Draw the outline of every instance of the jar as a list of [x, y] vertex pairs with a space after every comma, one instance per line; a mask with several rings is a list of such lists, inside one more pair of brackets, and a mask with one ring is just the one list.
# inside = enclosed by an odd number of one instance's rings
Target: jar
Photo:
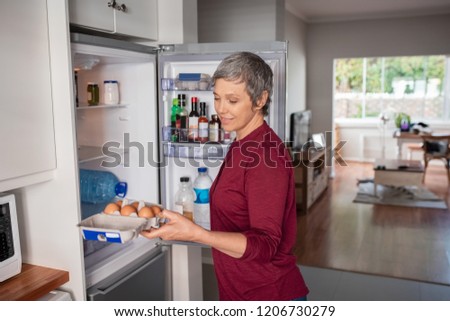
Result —
[[99, 88], [97, 83], [95, 83], [89, 82], [87, 87], [88, 97], [87, 101], [89, 106], [91, 106], [98, 105], [99, 101]]
[[220, 140], [220, 122], [217, 114], [214, 114], [210, 117], [212, 117], [211, 121], [209, 123], [209, 141], [214, 142], [219, 142]]
[[105, 80], [104, 83], [104, 104], [109, 105], [119, 104], [119, 97], [118, 82], [115, 80]]

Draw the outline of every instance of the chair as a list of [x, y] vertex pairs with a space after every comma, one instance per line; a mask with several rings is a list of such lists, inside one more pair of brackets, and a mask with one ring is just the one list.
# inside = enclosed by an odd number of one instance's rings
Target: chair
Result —
[[436, 159], [440, 159], [444, 161], [447, 172], [448, 180], [450, 184], [450, 134], [435, 134], [431, 135], [422, 135], [423, 142], [424, 158], [425, 174], [429, 161]]
[[408, 145], [407, 143], [408, 155], [408, 159], [411, 160], [413, 159], [413, 154], [414, 152], [418, 152], [422, 153], [423, 151], [423, 145], [422, 143], [418, 144], [416, 143], [409, 143]]

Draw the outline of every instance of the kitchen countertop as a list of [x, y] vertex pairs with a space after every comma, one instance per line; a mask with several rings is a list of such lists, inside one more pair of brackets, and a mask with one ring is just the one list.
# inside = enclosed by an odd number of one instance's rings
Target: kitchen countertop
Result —
[[47, 294], [69, 281], [69, 273], [66, 271], [54, 269], [46, 267], [33, 265], [24, 263], [22, 265], [22, 269], [21, 273], [0, 283], [0, 300], [5, 301], [28, 301], [35, 300]]

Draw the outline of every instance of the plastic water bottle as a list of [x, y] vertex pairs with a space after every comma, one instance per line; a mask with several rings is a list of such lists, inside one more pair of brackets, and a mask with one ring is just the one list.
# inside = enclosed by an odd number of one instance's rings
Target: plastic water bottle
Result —
[[113, 174], [109, 172], [103, 171], [90, 170], [80, 169], [80, 187], [81, 201], [83, 202], [96, 204], [99, 203], [104, 203], [112, 200], [115, 196], [124, 197], [127, 191], [127, 183], [123, 182], [119, 182], [118, 178]]
[[196, 195], [196, 198], [194, 202], [194, 222], [199, 225], [206, 229], [210, 230], [210, 205], [209, 201], [210, 189], [212, 184], [212, 180], [208, 174], [207, 168], [201, 166], [198, 170], [198, 175], [194, 182], [194, 191]]
[[195, 195], [190, 182], [190, 178], [186, 176], [180, 177], [180, 185], [175, 197], [174, 211], [184, 214], [182, 215], [193, 221], [193, 211]]

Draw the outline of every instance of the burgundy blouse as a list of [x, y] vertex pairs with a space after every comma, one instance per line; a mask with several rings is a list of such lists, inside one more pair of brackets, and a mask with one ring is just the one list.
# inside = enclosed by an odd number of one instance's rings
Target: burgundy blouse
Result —
[[233, 142], [217, 177], [212, 185], [210, 194], [211, 218], [211, 227], [212, 231], [241, 232], [247, 237], [247, 247], [242, 257], [237, 259], [213, 249], [214, 266], [221, 300], [290, 300], [308, 295], [309, 291], [301, 274], [292, 251], [296, 240], [296, 212], [295, 189], [292, 165], [289, 153], [273, 130], [265, 123], [241, 140]]

